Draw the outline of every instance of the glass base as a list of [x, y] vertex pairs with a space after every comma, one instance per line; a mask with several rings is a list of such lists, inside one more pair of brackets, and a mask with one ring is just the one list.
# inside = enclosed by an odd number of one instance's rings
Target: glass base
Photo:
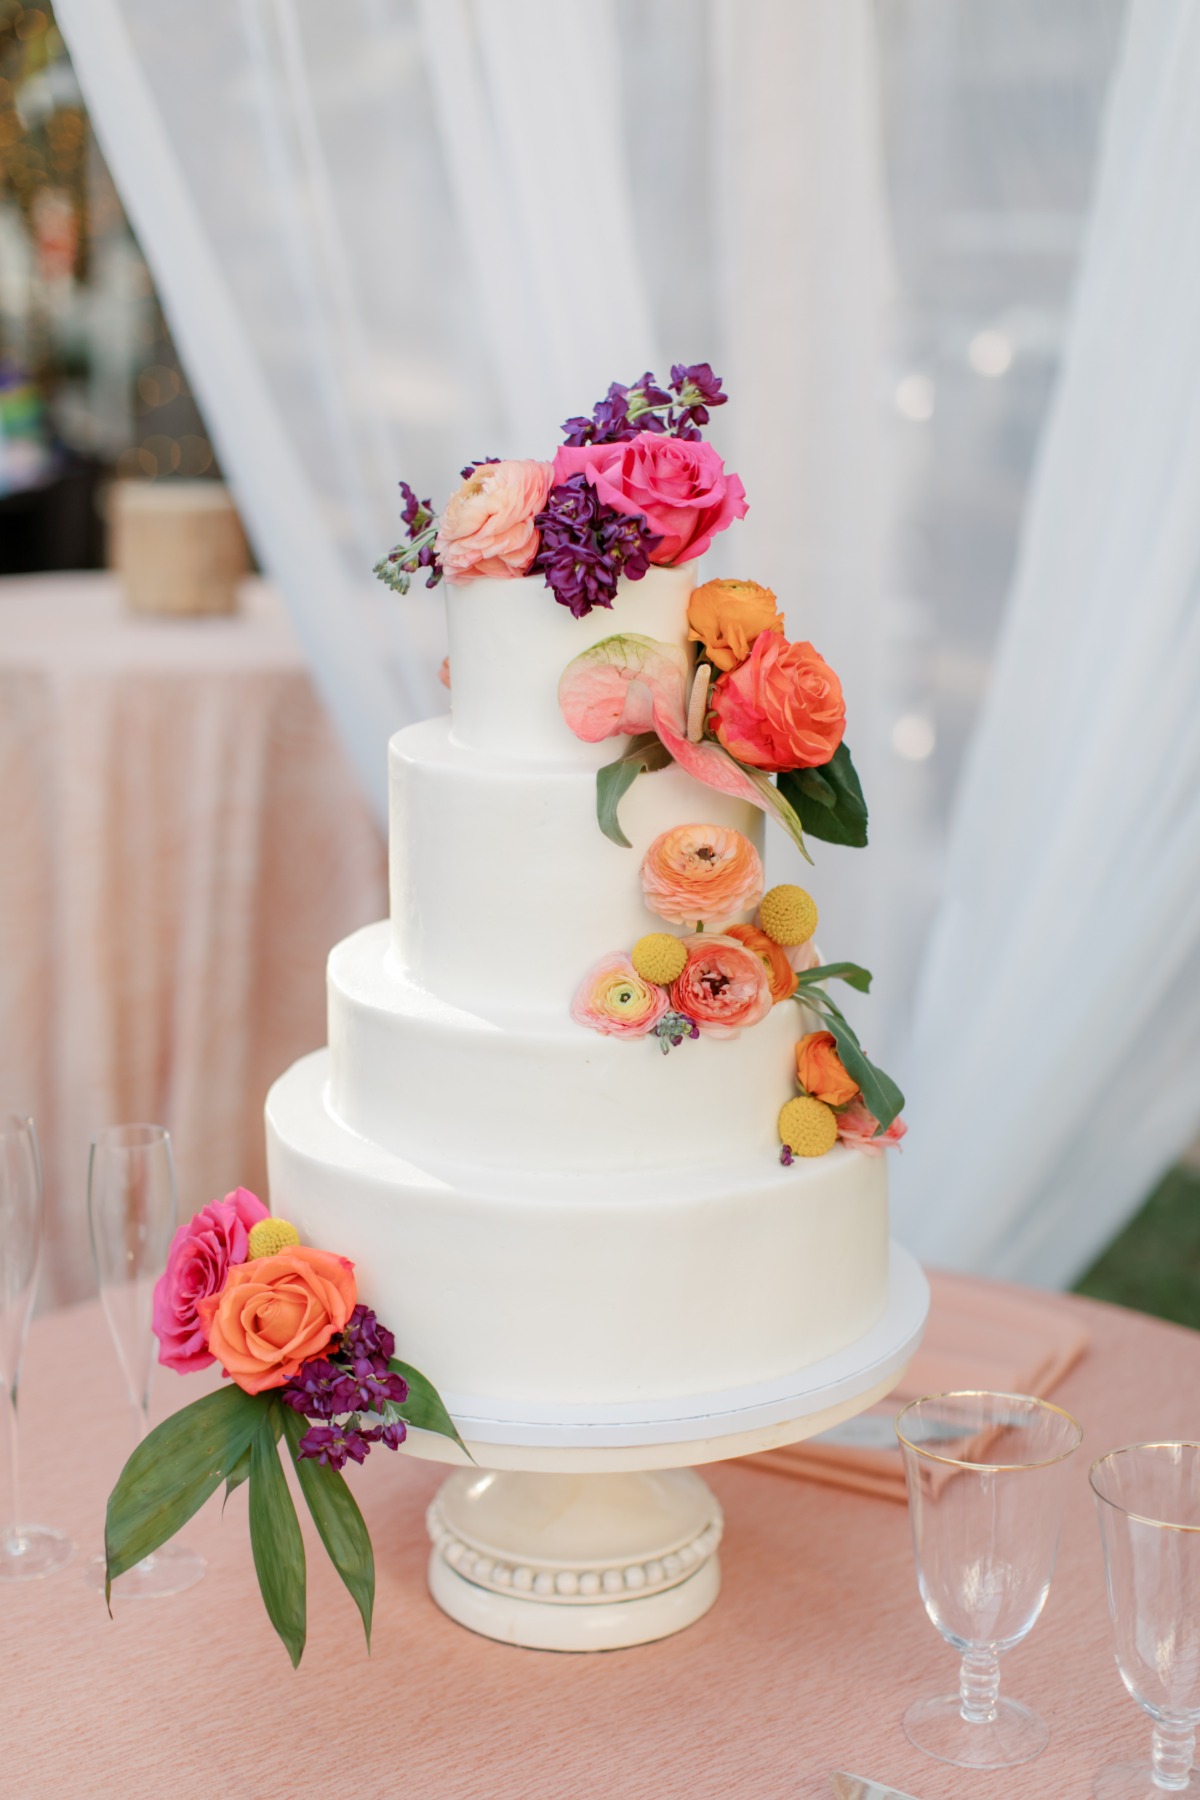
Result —
[[1102, 1771], [1095, 1779], [1093, 1793], [1097, 1800], [1162, 1800], [1163, 1795], [1173, 1793], [1195, 1796], [1200, 1795], [1200, 1774], [1193, 1770], [1186, 1785], [1181, 1788], [1167, 1788], [1155, 1783], [1151, 1762], [1147, 1760], [1111, 1765]]
[[13, 1581], [39, 1579], [56, 1572], [70, 1562], [76, 1551], [76, 1545], [65, 1534], [44, 1526], [31, 1525], [0, 1530], [0, 1581]]
[[992, 1720], [975, 1724], [964, 1720], [958, 1693], [915, 1702], [904, 1715], [904, 1728], [911, 1743], [927, 1755], [954, 1766], [976, 1769], [996, 1769], [1024, 1764], [1039, 1755], [1048, 1742], [1049, 1732], [1044, 1722], [1028, 1708], [1007, 1698], [998, 1698]]
[[[118, 1577], [113, 1584], [113, 1597], [121, 1600], [165, 1597], [185, 1591], [198, 1583], [206, 1572], [206, 1562], [202, 1555], [184, 1545], [168, 1543]], [[90, 1560], [84, 1572], [87, 1584], [103, 1593], [105, 1586], [106, 1562], [102, 1555]]]

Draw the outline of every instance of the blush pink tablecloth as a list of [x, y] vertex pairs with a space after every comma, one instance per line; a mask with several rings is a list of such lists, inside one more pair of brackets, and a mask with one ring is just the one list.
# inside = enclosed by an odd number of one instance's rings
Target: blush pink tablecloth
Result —
[[240, 617], [192, 619], [135, 617], [124, 610], [115, 580], [100, 574], [0, 580], [0, 1109], [33, 1113], [44, 1149], [49, 1227], [43, 1297], [63, 1302], [93, 1291], [86, 1226], [86, 1166], [89, 1137], [98, 1126], [135, 1119], [166, 1123], [174, 1134], [183, 1214], [239, 1182], [254, 1188], [265, 1180], [261, 1109], [268, 1085], [291, 1060], [325, 1040], [323, 961], [335, 940], [387, 911], [384, 845], [316, 695], [278, 598], [263, 582], [247, 582]]
[[[474, 1637], [439, 1614], [425, 1592], [423, 1511], [442, 1474], [436, 1466], [380, 1452], [350, 1477], [373, 1535], [379, 1572], [373, 1656], [366, 1657], [356, 1612], [309, 1533], [309, 1645], [296, 1674], [266, 1621], [254, 1583], [242, 1488], [222, 1515], [214, 1498], [185, 1534], [212, 1563], [197, 1589], [164, 1602], [119, 1605], [111, 1622], [75, 1564], [49, 1581], [3, 1592], [3, 1793], [7, 1799], [282, 1800], [333, 1793], [351, 1800], [816, 1800], [834, 1766], [884, 1779], [926, 1800], [1085, 1800], [1097, 1765], [1147, 1748], [1146, 1720], [1121, 1687], [1110, 1652], [1100, 1553], [1087, 1482], [1089, 1460], [1114, 1445], [1139, 1438], [1198, 1434], [1200, 1335], [1091, 1302], [1072, 1300], [1092, 1346], [1054, 1393], [1085, 1425], [1086, 1444], [1074, 1463], [1060, 1566], [1042, 1620], [1003, 1664], [1006, 1691], [1039, 1707], [1052, 1728], [1048, 1752], [1021, 1771], [970, 1775], [930, 1762], [906, 1744], [899, 1718], [911, 1699], [953, 1685], [956, 1662], [927, 1621], [917, 1595], [905, 1509], [735, 1462], [705, 1471], [727, 1511], [723, 1594], [709, 1616], [676, 1638], [631, 1650], [583, 1658], [517, 1650]], [[87, 1554], [99, 1549], [105, 1493], [129, 1448], [131, 1425], [95, 1302], [36, 1323], [27, 1355], [25, 1457], [29, 1515], [71, 1530]], [[159, 1407], [196, 1397], [196, 1386], [160, 1370]]]

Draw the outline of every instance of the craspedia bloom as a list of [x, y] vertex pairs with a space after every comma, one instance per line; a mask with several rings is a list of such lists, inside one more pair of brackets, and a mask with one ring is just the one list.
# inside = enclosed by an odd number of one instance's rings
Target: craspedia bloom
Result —
[[751, 924], [734, 924], [726, 927], [723, 935], [734, 938], [760, 958], [766, 972], [773, 1005], [790, 998], [797, 987], [797, 973], [789, 961], [787, 952], [759, 928]]
[[794, 884], [782, 884], [772, 888], [763, 896], [759, 909], [759, 926], [776, 943], [786, 947], [806, 943], [813, 935], [818, 925], [818, 911], [815, 903], [806, 891]]
[[639, 975], [628, 955], [620, 951], [603, 959], [585, 976], [574, 998], [571, 1009], [572, 1017], [579, 1023], [606, 1035], [621, 1036], [641, 1036], [651, 1031], [666, 1011], [669, 1003], [667, 991]]
[[838, 1053], [833, 1033], [827, 1030], [819, 1030], [808, 1034], [796, 1044], [795, 1051], [798, 1082], [806, 1094], [834, 1107], [847, 1104], [860, 1093], [859, 1084], [847, 1072]]
[[662, 834], [652, 842], [642, 862], [641, 877], [647, 907], [672, 922], [715, 924], [725, 922], [754, 907], [762, 895], [764, 883], [763, 868], [757, 849], [744, 835], [734, 829], [707, 824], [678, 825]]
[[755, 1024], [768, 1014], [773, 1003], [763, 962], [736, 939], [723, 935], [696, 935], [684, 941], [688, 959], [683, 972], [670, 988], [671, 1009], [692, 1019], [703, 1036], [735, 1037], [741, 1028]]
[[636, 972], [645, 980], [661, 986], [669, 986], [682, 972], [688, 959], [682, 941], [668, 933], [650, 933], [639, 939], [631, 953], [631, 961]]
[[838, 1140], [838, 1117], [828, 1105], [811, 1097], [799, 1096], [788, 1101], [779, 1113], [778, 1128], [781, 1141], [795, 1156], [816, 1157], [826, 1154]]
[[252, 1227], [248, 1239], [248, 1260], [254, 1260], [275, 1254], [281, 1250], [299, 1244], [301, 1240], [298, 1230], [289, 1221], [269, 1216]]

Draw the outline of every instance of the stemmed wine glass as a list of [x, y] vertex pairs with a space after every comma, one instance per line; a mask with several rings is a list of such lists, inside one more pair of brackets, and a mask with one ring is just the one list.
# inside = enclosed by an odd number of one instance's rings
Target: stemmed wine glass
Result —
[[999, 1655], [1026, 1637], [1043, 1608], [1052, 1577], [1062, 1519], [1067, 1461], [1083, 1439], [1079, 1424], [1061, 1409], [1035, 1397], [977, 1392], [944, 1394], [913, 1401], [895, 1422], [904, 1460], [919, 1587], [929, 1618], [962, 1658], [958, 1693], [917, 1701], [904, 1716], [909, 1741], [927, 1754], [960, 1767], [982, 1769], [1014, 1766], [1038, 1756], [1049, 1738], [1045, 1723], [1027, 1707], [999, 1695]]
[[[169, 1133], [159, 1125], [133, 1124], [107, 1127], [92, 1140], [88, 1179], [88, 1207], [92, 1251], [102, 1303], [136, 1419], [138, 1443], [147, 1435], [150, 1391], [154, 1367], [153, 1288], [165, 1265], [176, 1223], [177, 1195]], [[129, 1597], [159, 1597], [183, 1591], [203, 1578], [205, 1559], [187, 1546], [169, 1542], [116, 1579], [113, 1592]], [[89, 1562], [86, 1573], [90, 1585], [104, 1590], [105, 1558], [100, 1556]]]
[[1200, 1776], [1191, 1769], [1200, 1714], [1200, 1443], [1168, 1442], [1134, 1445], [1111, 1452], [1092, 1465], [1090, 1479], [1098, 1510], [1117, 1666], [1127, 1690], [1154, 1720], [1150, 1759], [1108, 1768], [1097, 1777], [1093, 1791], [1099, 1800], [1152, 1800], [1165, 1793], [1200, 1795]]
[[0, 1376], [4, 1385], [9, 1457], [9, 1505], [6, 1519], [0, 1514], [0, 1582], [43, 1577], [63, 1567], [75, 1553], [75, 1544], [64, 1534], [46, 1526], [22, 1522], [19, 1482], [17, 1407], [20, 1371], [40, 1266], [44, 1205], [41, 1167], [33, 1120], [11, 1114], [0, 1118]]

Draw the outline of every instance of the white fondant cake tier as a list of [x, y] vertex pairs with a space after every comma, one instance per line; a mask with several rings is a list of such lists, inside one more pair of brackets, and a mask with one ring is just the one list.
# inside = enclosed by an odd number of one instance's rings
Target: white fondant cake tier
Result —
[[793, 1372], [855, 1341], [882, 1317], [888, 1288], [885, 1162], [842, 1148], [784, 1170], [774, 1158], [742, 1157], [671, 1172], [600, 1173], [575, 1158], [573, 1172], [483, 1171], [446, 1159], [401, 1158], [351, 1131], [328, 1106], [329, 1053], [320, 1051], [292, 1067], [273, 1087], [267, 1101], [268, 1164], [273, 1209], [294, 1222], [307, 1242], [335, 1247], [355, 1262], [362, 1297], [399, 1333], [401, 1355], [428, 1374], [446, 1395], [492, 1396], [511, 1402], [613, 1403], [733, 1389]]
[[781, 1104], [794, 1087], [794, 1043], [812, 1024], [793, 1002], [781, 1002], [764, 1020], [733, 1038], [688, 1040], [664, 1056], [655, 1038], [609, 1038], [576, 1023], [567, 1013], [467, 1011], [410, 984], [389, 958], [387, 926], [368, 926], [334, 948], [328, 964], [329, 1042], [332, 1055], [331, 1106], [361, 1136], [404, 1156], [442, 1156], [464, 1164], [550, 1171], [646, 1168], [676, 1171], [681, 1180], [708, 1160], [770, 1161], [778, 1155], [777, 1119]]
[[498, 756], [595, 768], [617, 754], [617, 739], [588, 745], [576, 738], [562, 718], [557, 701], [558, 682], [568, 662], [595, 643], [620, 632], [633, 632], [688, 649], [686, 608], [695, 577], [695, 564], [671, 568], [651, 568], [640, 582], [620, 581], [611, 608], [597, 608], [580, 620], [557, 602], [540, 574], [519, 579], [445, 583], [454, 733], [461, 744]]
[[[670, 928], [644, 905], [639, 871], [645, 851], [660, 833], [679, 823], [712, 824], [736, 828], [762, 848], [764, 817], [759, 809], [703, 786], [675, 766], [639, 777], [621, 800], [620, 821], [633, 849], [622, 848], [603, 835], [597, 823], [595, 771], [568, 763], [539, 766], [468, 749], [456, 742], [447, 717], [422, 722], [398, 733], [389, 745], [391, 937], [396, 962], [418, 986], [469, 1009], [545, 1010], [562, 1019], [584, 974], [602, 955], [630, 948], [643, 933]], [[618, 756], [624, 739], [606, 744], [605, 762]]]

